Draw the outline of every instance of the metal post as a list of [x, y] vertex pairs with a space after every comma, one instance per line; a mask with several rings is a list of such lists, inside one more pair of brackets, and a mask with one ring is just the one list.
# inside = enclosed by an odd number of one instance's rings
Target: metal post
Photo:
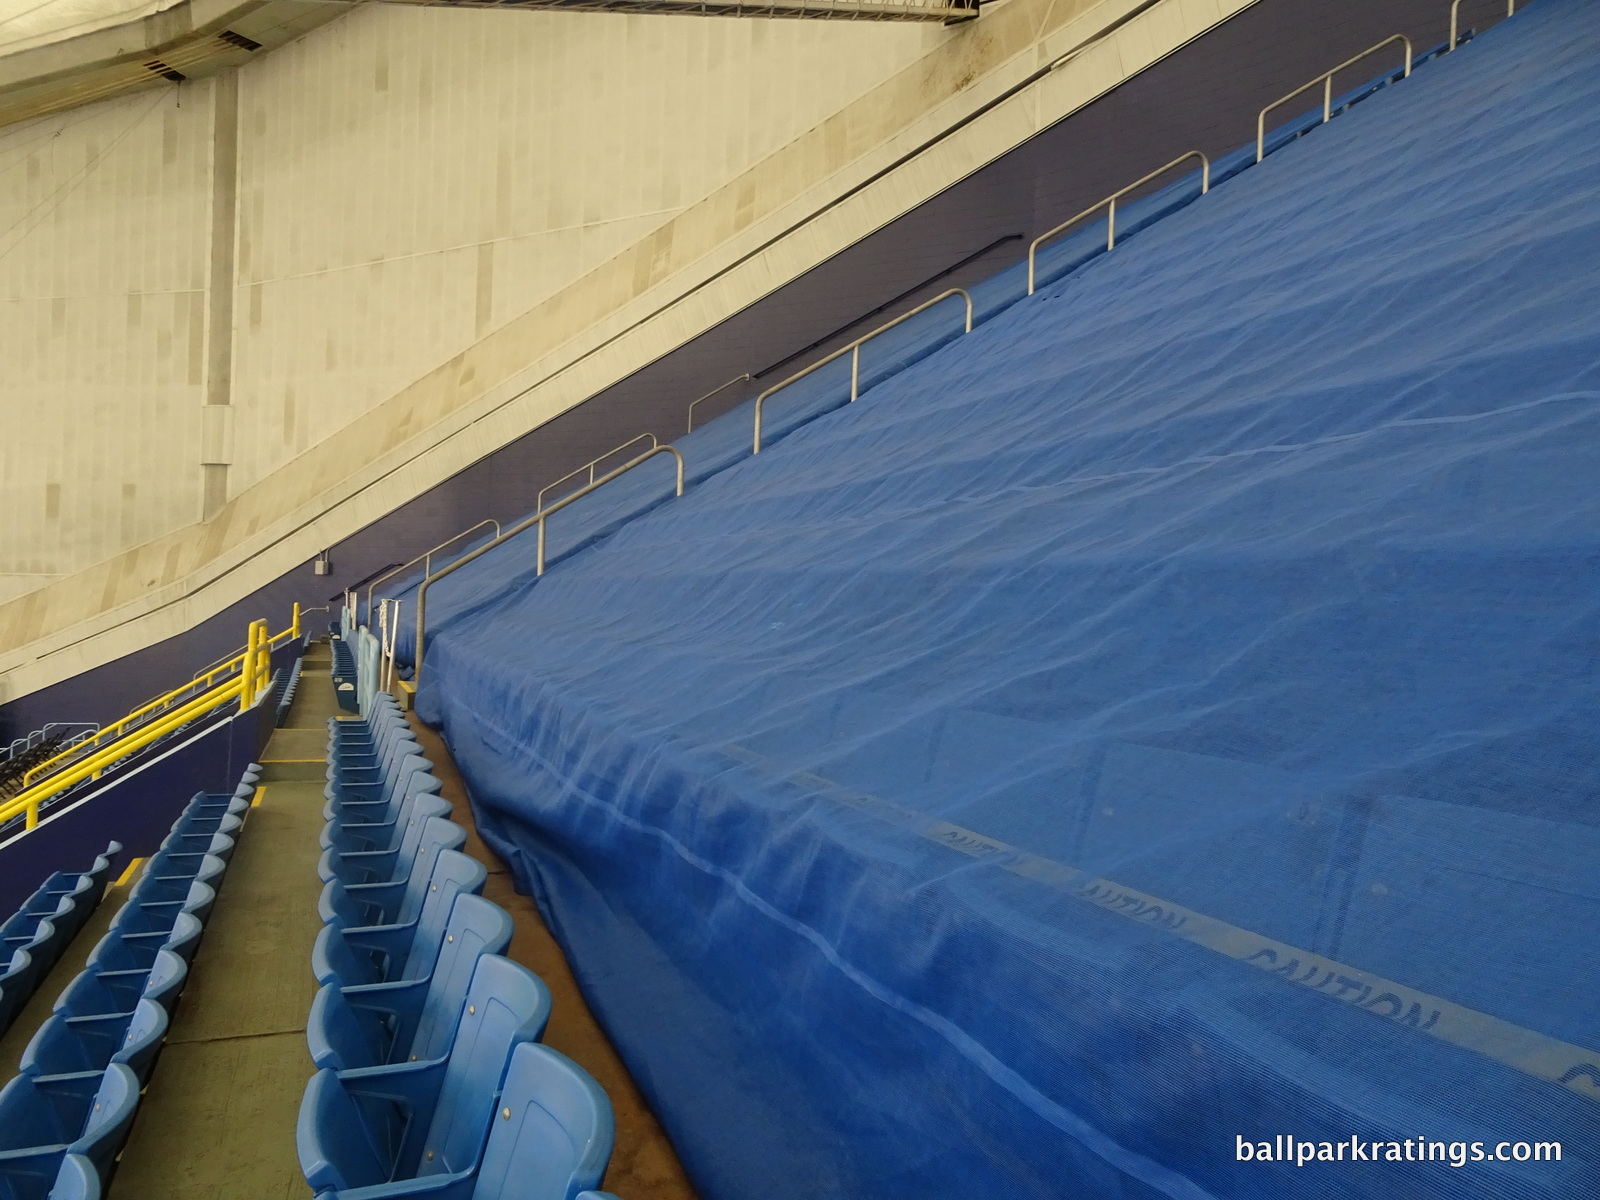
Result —
[[247, 629], [247, 639], [241, 669], [240, 712], [248, 711], [253, 701], [254, 664], [257, 651], [257, 624], [253, 621]]

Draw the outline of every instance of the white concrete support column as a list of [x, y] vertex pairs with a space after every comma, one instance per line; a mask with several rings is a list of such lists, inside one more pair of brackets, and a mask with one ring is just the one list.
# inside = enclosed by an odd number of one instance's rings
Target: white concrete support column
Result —
[[207, 376], [201, 428], [202, 520], [210, 520], [227, 502], [229, 467], [233, 460], [232, 381], [233, 357], [233, 319], [238, 203], [238, 71], [230, 69], [215, 77], [213, 108], [210, 255], [207, 291]]

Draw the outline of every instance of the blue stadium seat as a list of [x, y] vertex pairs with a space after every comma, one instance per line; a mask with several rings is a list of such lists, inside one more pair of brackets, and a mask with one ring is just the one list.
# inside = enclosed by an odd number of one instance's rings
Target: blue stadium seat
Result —
[[207, 854], [201, 856], [196, 864], [183, 863], [175, 864], [170, 859], [155, 865], [160, 874], [147, 870], [131, 893], [127, 903], [145, 904], [186, 900], [194, 882], [202, 883], [215, 890], [227, 866], [219, 856]]
[[344, 927], [337, 924], [325, 925], [313, 946], [312, 971], [320, 984], [334, 983], [343, 986], [422, 978], [431, 973], [446, 936], [445, 925], [457, 894], [480, 892], [488, 874], [481, 864], [455, 850], [441, 850], [437, 856], [426, 896], [415, 921], [385, 925]]
[[130, 1012], [140, 999], [149, 999], [170, 1011], [186, 978], [189, 963], [173, 951], [161, 950], [156, 953], [150, 969], [110, 972], [98, 971], [90, 967], [79, 973], [57, 999], [52, 1011], [68, 1019]]
[[409, 922], [415, 919], [429, 887], [433, 864], [441, 850], [464, 844], [464, 830], [442, 817], [433, 817], [423, 824], [419, 845], [406, 877], [385, 882], [349, 883], [336, 879], [327, 882], [319, 898], [318, 911], [323, 923], [356, 926]]
[[206, 851], [215, 836], [221, 834], [235, 838], [243, 820], [236, 814], [230, 814], [218, 820], [198, 822], [192, 827], [193, 831], [179, 830], [169, 834], [163, 847], [180, 852]]
[[139, 1083], [131, 1067], [115, 1062], [101, 1075], [43, 1084], [29, 1075], [17, 1075], [0, 1092], [0, 1188], [9, 1182], [18, 1190], [32, 1185], [40, 1178], [55, 1179], [66, 1154], [77, 1154], [86, 1157], [103, 1183], [131, 1124], [139, 1097]]
[[[117, 921], [123, 929], [142, 921], [149, 922], [149, 933], [161, 929], [170, 931], [179, 912], [192, 912], [203, 924], [215, 899], [215, 890], [206, 883], [190, 881], [178, 897], [168, 900], [144, 900], [131, 897], [128, 903], [118, 915]], [[124, 921], [131, 908], [135, 913]]]
[[306, 1029], [311, 1055], [316, 1067], [340, 1070], [398, 1062], [430, 1060], [447, 1056], [478, 958], [485, 954], [504, 954], [514, 932], [511, 918], [499, 905], [470, 893], [457, 895], [434, 967], [425, 978], [345, 987], [326, 984], [314, 1000]]
[[410, 823], [416, 820], [419, 811], [431, 815], [449, 815], [450, 803], [438, 795], [438, 780], [433, 776], [412, 775], [404, 792], [380, 813], [346, 815], [333, 811], [331, 803], [324, 811], [326, 825], [320, 839], [321, 848], [345, 851], [387, 850], [399, 846]]
[[170, 950], [186, 961], [192, 961], [203, 927], [199, 919], [191, 913], [180, 913], [169, 932], [163, 934], [145, 934], [121, 931], [115, 925], [91, 952], [87, 966], [103, 974], [125, 971], [148, 972], [153, 965], [158, 952], [163, 949]]
[[170, 1013], [186, 981], [189, 963], [173, 951], [161, 950], [157, 955], [142, 994], [142, 999], [154, 1002]]
[[101, 1200], [102, 1194], [101, 1182], [91, 1162], [80, 1154], [68, 1154], [64, 1158], [54, 1184], [46, 1200]]
[[[300, 1109], [296, 1137], [302, 1169], [314, 1193], [323, 1194], [431, 1176], [467, 1176], [477, 1168], [514, 1047], [540, 1038], [551, 1008], [548, 989], [533, 973], [503, 957], [487, 955], [478, 960], [451, 1053], [447, 1059], [340, 1071], [322, 1070], [310, 1081]], [[360, 1194], [375, 1196], [410, 1192], [401, 1188]]]
[[[430, 795], [417, 799], [407, 817], [398, 843], [394, 848], [379, 850], [342, 850], [335, 846], [326, 847], [318, 862], [318, 873], [324, 883], [337, 878], [348, 884], [382, 882], [407, 878], [431, 820], [447, 818], [450, 810], [449, 803], [438, 797]], [[462, 830], [458, 839], [448, 843], [447, 848], [456, 849], [465, 844], [465, 834]]]
[[[356, 819], [369, 820], [374, 818], [358, 815], [384, 811], [394, 796], [404, 794], [412, 776], [433, 777], [431, 762], [419, 753], [401, 753], [397, 752], [397, 757], [384, 768], [380, 777], [370, 781], [330, 778], [324, 789], [324, 798], [332, 804], [336, 816], [343, 820]], [[406, 748], [415, 747], [411, 742]]]
[[210, 841], [193, 847], [170, 848], [164, 845], [146, 866], [144, 874], [177, 874], [186, 871], [192, 874], [197, 873], [203, 859], [210, 854], [226, 863], [230, 862], [237, 841], [232, 835], [219, 833], [211, 836]]
[[48, 1019], [26, 1046], [20, 1061], [21, 1073], [37, 1078], [42, 1085], [60, 1082], [71, 1076], [100, 1076], [111, 1062], [126, 1063], [142, 1085], [148, 1078], [169, 1022], [168, 1010], [150, 999], [139, 1000], [132, 1011], [104, 1016], [69, 1018], [58, 1013]]

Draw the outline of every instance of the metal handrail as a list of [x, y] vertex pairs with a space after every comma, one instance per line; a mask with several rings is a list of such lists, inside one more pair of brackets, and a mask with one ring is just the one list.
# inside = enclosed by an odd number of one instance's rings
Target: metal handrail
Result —
[[1331, 105], [1333, 77], [1341, 70], [1398, 41], [1405, 46], [1404, 78], [1408, 78], [1412, 70], [1413, 51], [1411, 41], [1406, 35], [1397, 33], [1365, 50], [1310, 81], [1262, 109], [1258, 115], [1258, 129], [1256, 162], [1260, 163], [1264, 159], [1265, 119], [1269, 112], [1295, 98], [1319, 83], [1324, 84], [1324, 99], [1322, 123], [1327, 123], [1332, 117]]
[[[1450, 12], [1450, 33], [1448, 45], [1448, 50], [1453, 51], [1458, 45], [1458, 22], [1459, 8], [1464, 0], [1453, 0]], [[1507, 0], [1506, 9], [1506, 14], [1508, 18], [1515, 14], [1515, 0]]]
[[57, 773], [53, 778], [29, 788], [13, 799], [0, 805], [0, 825], [26, 812], [26, 830], [37, 827], [39, 809], [44, 801], [83, 780], [99, 774], [112, 765], [194, 719], [217, 708], [242, 692], [249, 680], [242, 674], [239, 679], [229, 681], [134, 733], [91, 755], [75, 766]]
[[[109, 737], [113, 741], [127, 734], [133, 728], [150, 720], [163, 719], [157, 711], [176, 703], [190, 703], [196, 690], [203, 691], [213, 685], [217, 675], [240, 669], [249, 653], [248, 645], [246, 651], [180, 686], [132, 710], [119, 720], [76, 742], [26, 772], [23, 779], [24, 786], [28, 786], [45, 775], [64, 769], [72, 759], [104, 749], [102, 742]], [[286, 634], [298, 632], [298, 613], [290, 627], [274, 638], [264, 639], [269, 645]], [[258, 620], [255, 624], [265, 626], [265, 620]]]
[[738, 383], [751, 381], [753, 377], [750, 373], [746, 372], [722, 384], [703, 395], [690, 404], [688, 410], [688, 421], [686, 433], [693, 432], [694, 409], [701, 403], [715, 396]]
[[536, 495], [535, 507], [536, 511], [542, 508], [544, 495], [569, 480], [587, 471], [589, 478], [588, 483], [593, 485], [597, 465], [619, 452], [638, 442], [648, 438], [653, 449], [661, 444], [657, 436], [649, 432], [644, 432], [616, 446], [594, 459], [545, 486]]
[[[421, 561], [424, 565], [425, 576], [431, 568], [431, 555], [458, 540], [488, 525], [494, 525], [497, 537], [500, 532], [500, 523], [496, 520], [490, 518], [479, 522], [473, 526], [454, 535], [429, 550], [377, 577], [367, 587], [366, 603], [367, 625], [371, 625], [373, 591], [377, 585]], [[354, 620], [358, 610], [352, 608], [352, 620]]]
[[578, 492], [565, 497], [550, 508], [539, 510], [488, 543], [423, 580], [416, 592], [416, 639], [413, 654], [413, 688], [420, 687], [424, 650], [427, 591], [431, 585], [535, 525], [539, 528], [539, 544], [537, 574], [542, 576], [544, 568], [544, 522], [549, 516], [658, 454], [669, 453], [676, 459], [676, 496], [682, 496], [684, 488], [684, 461], [680, 452], [668, 443], [649, 450], [610, 472]]
[[1053, 239], [1070, 227], [1104, 207], [1108, 207], [1108, 224], [1107, 251], [1115, 247], [1115, 228], [1116, 200], [1191, 158], [1197, 158], [1201, 161], [1202, 178], [1201, 195], [1209, 193], [1210, 158], [1196, 149], [1182, 155], [1100, 201], [1036, 238], [1030, 243], [1028, 257], [1028, 296], [1035, 293], [1036, 252], [1042, 244]]
[[850, 403], [855, 402], [859, 393], [859, 352], [862, 345], [881, 334], [949, 298], [958, 295], [965, 300], [965, 325], [963, 333], [971, 333], [973, 318], [973, 302], [969, 293], [963, 288], [952, 288], [869, 332], [762, 392], [756, 399], [754, 417], [753, 454], [761, 452], [763, 404], [770, 396], [836, 360], [847, 353], [852, 354]]
[[380, 648], [379, 677], [376, 685], [383, 691], [391, 691], [393, 684], [396, 645], [401, 612], [403, 605], [400, 598], [381, 598], [379, 606]]

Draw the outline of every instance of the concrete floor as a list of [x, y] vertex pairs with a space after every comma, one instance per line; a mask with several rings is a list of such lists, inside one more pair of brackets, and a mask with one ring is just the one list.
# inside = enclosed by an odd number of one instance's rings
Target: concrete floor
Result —
[[320, 926], [315, 909], [321, 885], [316, 872], [322, 818], [326, 721], [337, 712], [325, 644], [310, 647], [293, 707], [263, 753], [262, 780], [210, 918], [156, 1071], [152, 1077], [108, 1195], [114, 1200], [301, 1200], [308, 1195], [294, 1146], [294, 1126], [304, 1086], [313, 1072], [305, 1041], [305, 1021], [317, 987], [309, 969], [312, 945]]

